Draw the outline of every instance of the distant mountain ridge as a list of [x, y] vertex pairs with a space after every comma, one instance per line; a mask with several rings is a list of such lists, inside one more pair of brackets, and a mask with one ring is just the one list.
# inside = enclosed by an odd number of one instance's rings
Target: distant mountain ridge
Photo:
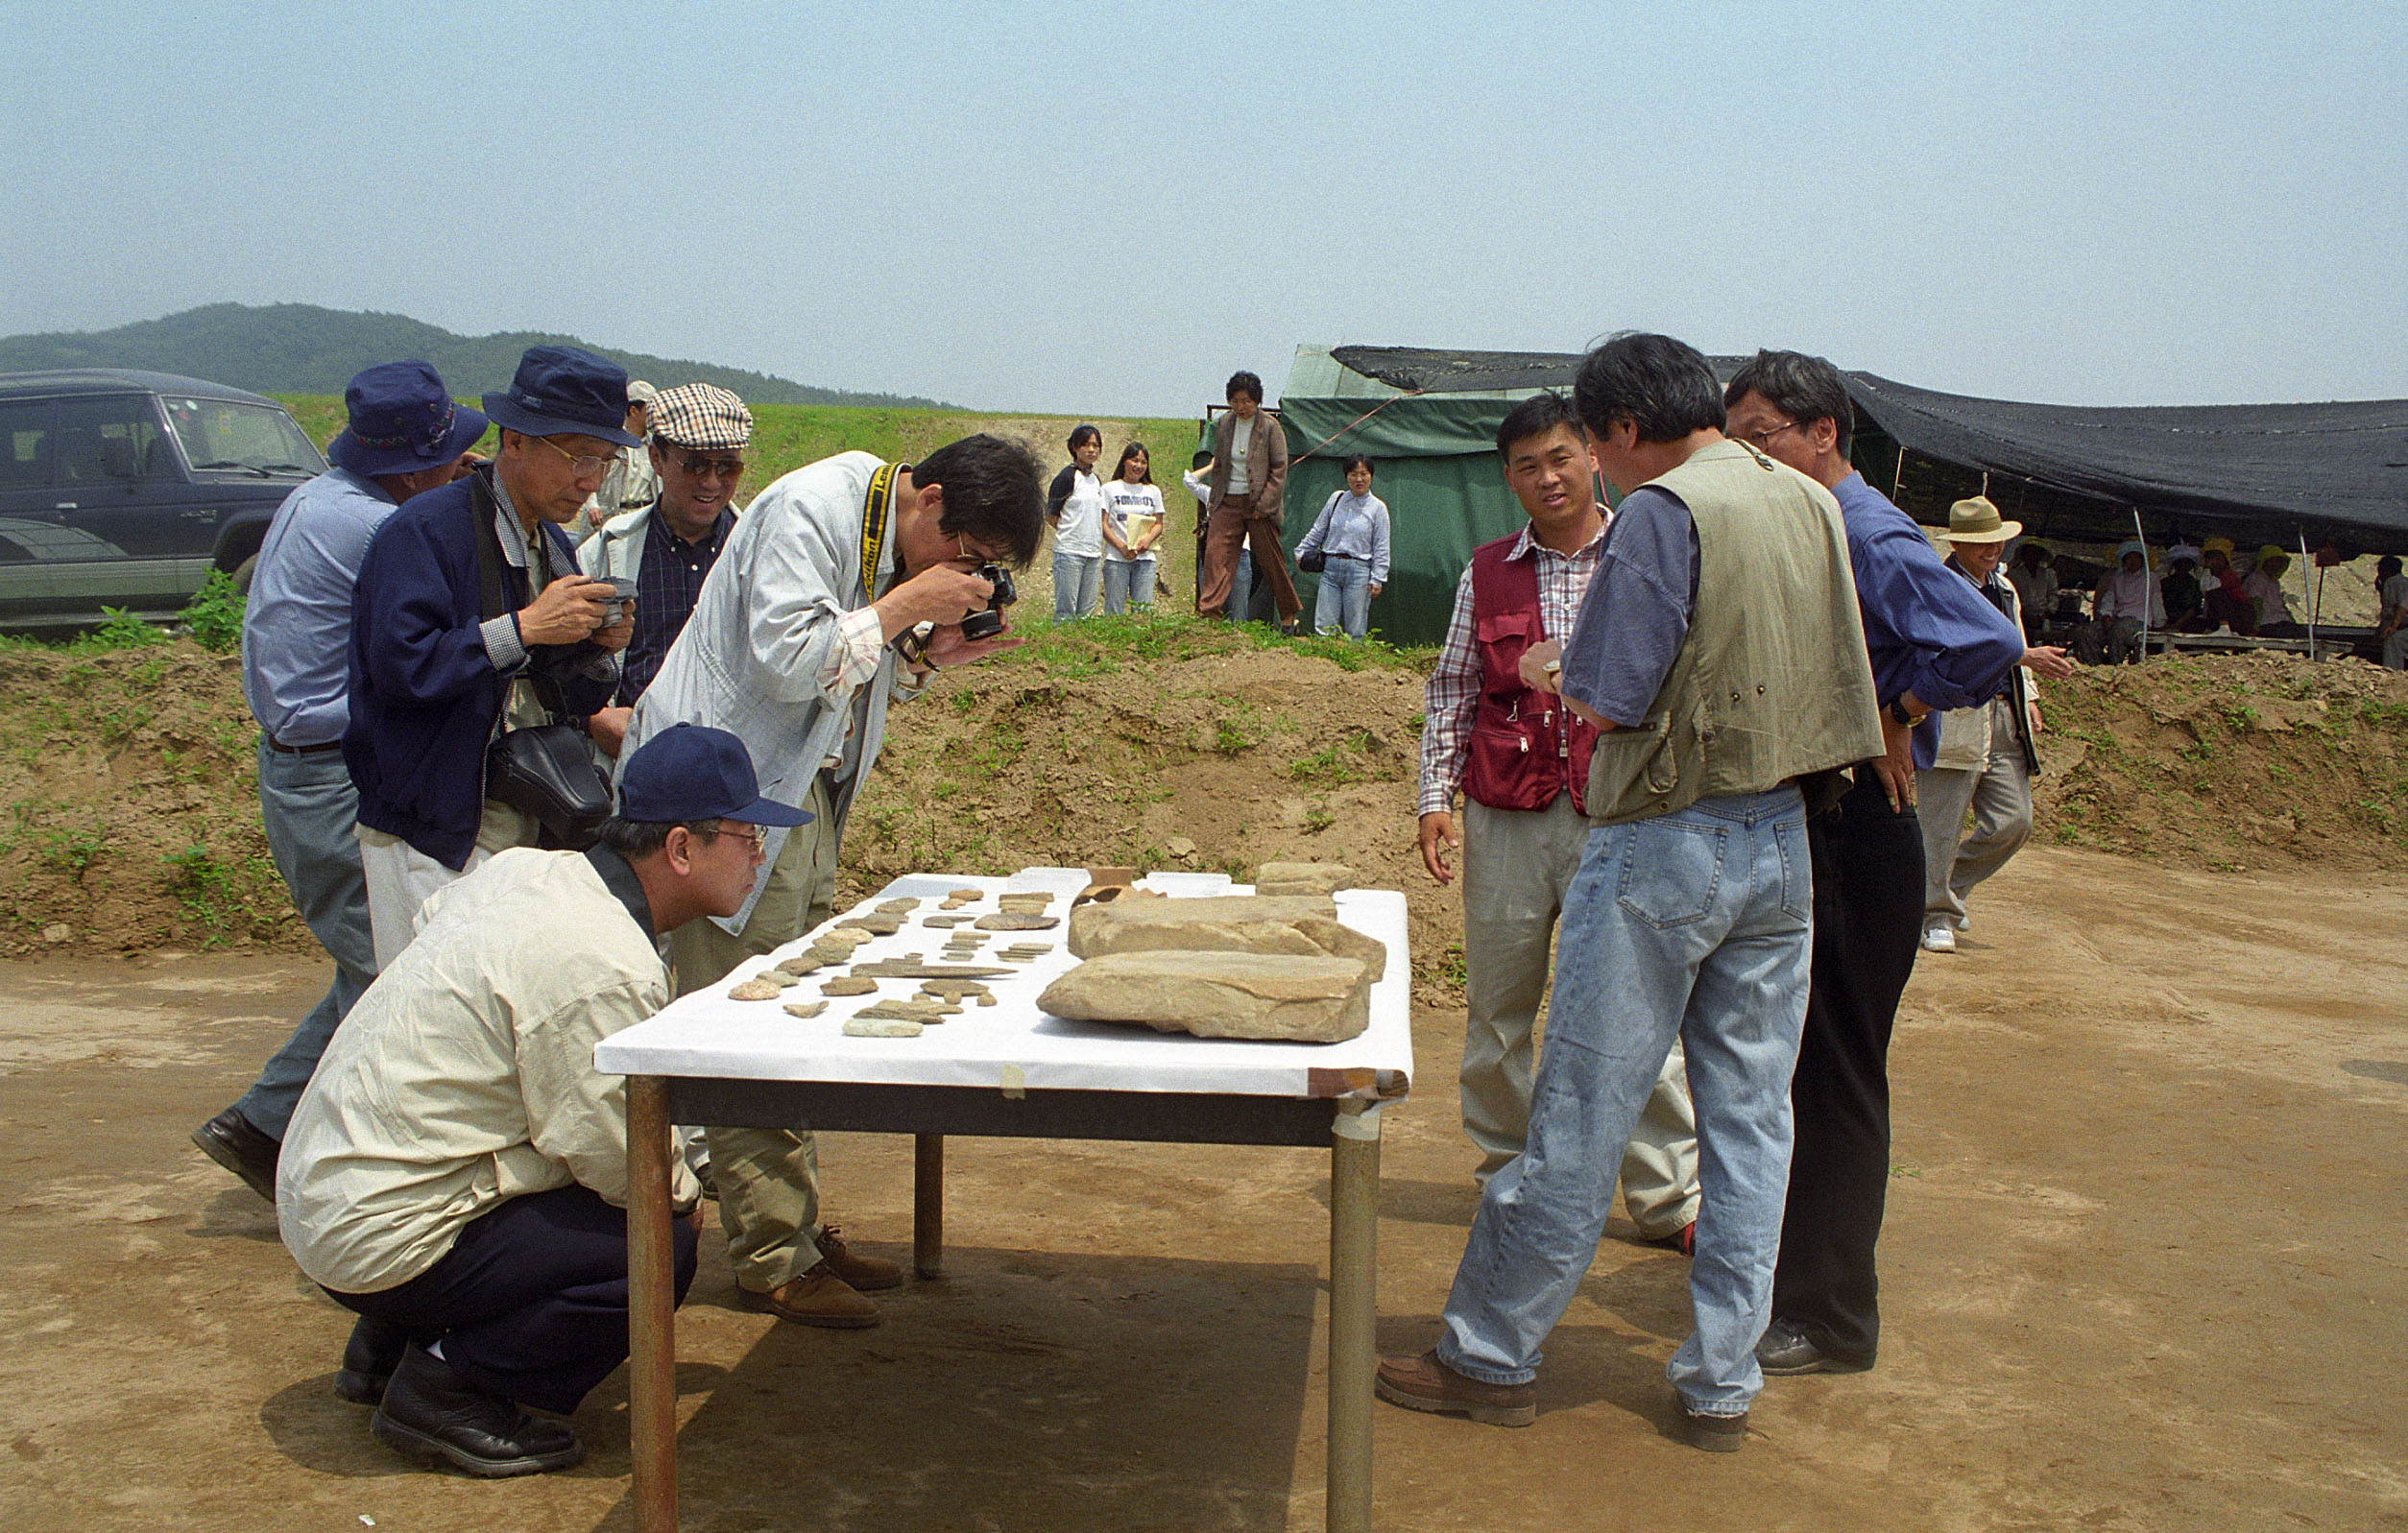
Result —
[[468, 398], [507, 387], [525, 348], [543, 344], [577, 346], [610, 358], [661, 388], [700, 380], [730, 389], [751, 403], [813, 404], [925, 409], [956, 408], [929, 398], [821, 388], [764, 373], [610, 348], [562, 334], [515, 331], [470, 338], [397, 314], [340, 311], [301, 303], [253, 306], [227, 301], [103, 331], [44, 333], [0, 338], [0, 372], [87, 367], [133, 368], [183, 374], [264, 394], [340, 395], [356, 372], [378, 363], [416, 357], [433, 365], [455, 395]]

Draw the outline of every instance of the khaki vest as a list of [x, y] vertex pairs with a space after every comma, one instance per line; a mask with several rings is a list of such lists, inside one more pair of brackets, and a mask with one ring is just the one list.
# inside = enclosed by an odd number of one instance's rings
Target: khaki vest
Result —
[[1706, 798], [1765, 792], [1804, 775], [1871, 759], [1884, 748], [1842, 514], [1827, 491], [1743, 443], [1728, 441], [1708, 446], [1652, 483], [1677, 495], [1692, 515], [1698, 541], [1699, 574], [1689, 635], [1641, 725], [1602, 732], [1594, 749], [1586, 802], [1592, 820], [1606, 825], [1655, 817]]

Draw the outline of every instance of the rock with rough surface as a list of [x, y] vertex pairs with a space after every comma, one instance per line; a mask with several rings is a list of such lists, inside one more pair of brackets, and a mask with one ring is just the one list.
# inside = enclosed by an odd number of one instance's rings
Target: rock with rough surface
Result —
[[818, 1001], [786, 1003], [783, 1009], [788, 1014], [800, 1018], [809, 1018], [817, 1017], [826, 1010], [829, 1002], [823, 999]]
[[924, 1030], [922, 1022], [905, 1019], [856, 1016], [846, 1020], [841, 1029], [846, 1036], [876, 1038], [909, 1038], [921, 1036]]
[[1331, 897], [1217, 896], [1084, 905], [1072, 912], [1069, 947], [1074, 956], [1090, 959], [1113, 953], [1160, 950], [1222, 951], [1354, 958], [1371, 964], [1375, 977], [1385, 970], [1385, 945], [1340, 923]]
[[878, 989], [877, 981], [873, 978], [851, 975], [839, 975], [823, 982], [820, 988], [824, 995], [840, 996], [876, 994]]
[[1273, 862], [1261, 865], [1257, 870], [1254, 881], [1256, 895], [1268, 897], [1327, 895], [1340, 889], [1354, 887], [1358, 874], [1351, 865], [1333, 862]]
[[976, 928], [989, 931], [1025, 931], [1048, 929], [1059, 924], [1059, 918], [1020, 911], [1004, 911], [980, 917], [974, 923]]
[[729, 998], [741, 1001], [777, 1000], [785, 987], [773, 980], [761, 978], [744, 980], [732, 987], [728, 993]]
[[1369, 992], [1376, 972], [1360, 957], [1266, 955], [1231, 951], [1145, 950], [1108, 954], [1083, 962], [1048, 986], [1038, 1002], [1047, 1014], [1074, 1019], [1126, 1023], [1204, 1037], [1317, 1042], [1342, 1042], [1358, 1035], [1367, 1026]]

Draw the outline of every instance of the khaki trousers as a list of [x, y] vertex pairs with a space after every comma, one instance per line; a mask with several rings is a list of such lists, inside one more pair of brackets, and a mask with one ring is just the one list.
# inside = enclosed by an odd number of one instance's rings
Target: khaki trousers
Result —
[[[1970, 890], [2001, 869], [2028, 840], [2034, 823], [2030, 780], [2011, 701], [2001, 698], [1988, 705], [1990, 725], [1988, 755], [1984, 769], [1932, 770], [1917, 773], [1918, 810], [1925, 850], [1925, 922], [1928, 925], [1963, 919]], [[1968, 809], [1974, 821], [1970, 835], [1964, 829]]]
[[1256, 578], [1267, 582], [1283, 624], [1295, 619], [1301, 611], [1301, 602], [1288, 570], [1278, 517], [1255, 515], [1251, 496], [1229, 496], [1208, 514], [1204, 563], [1198, 578], [1198, 612], [1205, 616], [1225, 615], [1240, 547], [1251, 543]]
[[[809, 1131], [707, 1127], [711, 1170], [732, 1266], [741, 1286], [758, 1293], [773, 1290], [819, 1263], [816, 1146]], [[678, 927], [669, 940], [678, 994], [715, 984], [743, 961], [791, 942], [831, 915], [839, 834], [826, 774], [820, 774], [805, 805], [815, 821], [789, 833], [743, 933], [731, 935], [706, 917]]]
[[[1523, 1150], [1529, 1123], [1534, 1056], [1531, 1036], [1550, 975], [1550, 944], [1591, 827], [1566, 792], [1542, 811], [1501, 810], [1467, 801], [1461, 866], [1467, 979], [1467, 1030], [1459, 1080], [1463, 1129], [1485, 1157], [1476, 1176], [1482, 1184]], [[1677, 1037], [1623, 1156], [1620, 1170], [1624, 1200], [1633, 1221], [1648, 1238], [1669, 1238], [1696, 1218], [1699, 1199], [1696, 1122]]]

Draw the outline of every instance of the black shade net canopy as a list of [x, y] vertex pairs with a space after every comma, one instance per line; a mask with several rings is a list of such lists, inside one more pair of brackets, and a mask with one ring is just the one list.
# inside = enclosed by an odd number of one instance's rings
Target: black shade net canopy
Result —
[[[1953, 500], [1984, 492], [2035, 536], [2108, 543], [2132, 536], [2135, 510], [2154, 544], [2221, 533], [2240, 542], [2408, 553], [2408, 399], [2288, 404], [2100, 408], [2025, 403], [1945, 394], [1858, 371], [1844, 374], [1858, 419], [1853, 459], [1868, 479], [1924, 523], [1941, 524]], [[1349, 369], [1411, 395], [1571, 388], [1579, 355], [1348, 346], [1333, 348], [1332, 357]], [[1713, 357], [1718, 375], [1728, 380], [1746, 358]]]

